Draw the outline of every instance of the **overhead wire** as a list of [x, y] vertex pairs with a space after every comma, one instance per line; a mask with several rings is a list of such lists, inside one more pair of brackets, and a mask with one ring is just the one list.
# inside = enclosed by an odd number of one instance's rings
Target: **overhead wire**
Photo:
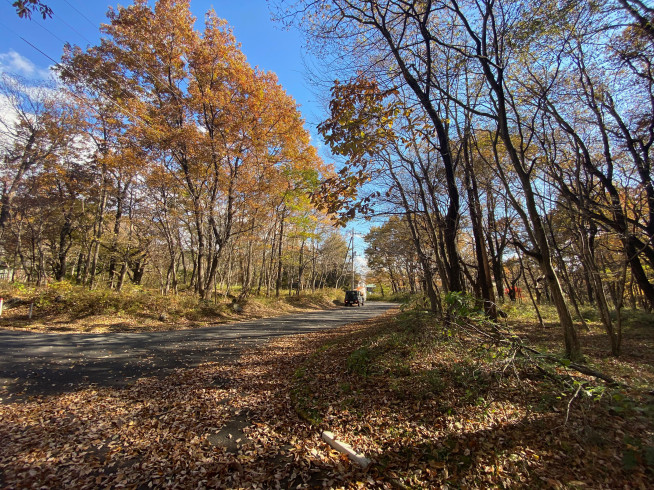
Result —
[[[32, 48], [50, 61], [60, 70], [66, 73], [78, 82], [84, 84], [84, 82], [79, 75], [63, 65], [34, 44], [18, 33], [13, 29], [0, 21], [0, 25], [4, 26], [5, 28]], [[109, 94], [98, 89], [100, 95], [126, 114], [130, 115], [141, 121], [151, 127], [151, 123], [140, 115], [136, 114], [122, 105]], [[48, 28], [38, 22], [33, 21], [37, 25], [53, 37], [64, 44], [67, 43]], [[109, 78], [118, 83], [121, 88], [132, 97], [135, 98], [134, 94], [130, 93], [123, 85], [120, 80], [111, 74], [105, 73]], [[69, 92], [77, 99], [83, 101], [83, 98], [73, 92]], [[93, 44], [87, 37], [75, 31], [90, 43]], [[58, 15], [58, 19], [68, 26], [70, 25], [64, 21]], [[155, 78], [157, 77], [148, 71], [149, 75]], [[85, 15], [86, 20], [93, 24]], [[177, 99], [177, 94], [172, 95]], [[6, 1], [11, 4], [11, 0]], [[146, 71], [147, 69], [140, 64]]]
[[[154, 80], [164, 86], [168, 84], [154, 73], [136, 57], [132, 56], [131, 58], [136, 64], [142, 68], [143, 72], [150, 76]], [[82, 17], [92, 26], [98, 30], [98, 26], [91, 21], [88, 17], [66, 0], [63, 1]], [[94, 44], [90, 39], [72, 27], [59, 15], [58, 18], [66, 25], [70, 27], [91, 45]], [[179, 97], [172, 89], [170, 92], [177, 102], [179, 102]], [[52, 33], [51, 34], [65, 44], [67, 44]], [[51, 32], [43, 26], [40, 26], [48, 32]], [[114, 77], [114, 81], [117, 81]]]
[[[86, 40], [89, 44], [93, 44], [86, 36], [70, 24], [64, 20], [62, 16], [58, 15], [56, 18], [66, 26], [76, 33], [77, 34], [82, 38]], [[65, 45], [68, 42], [64, 42]]]
[[[68, 74], [77, 81], [83, 83], [84, 81], [75, 73], [50, 56], [37, 46], [16, 32], [0, 20], [0, 25], [1, 25], [36, 51], [49, 60], [58, 68]], [[126, 114], [130, 115], [141, 121], [151, 127], [151, 123], [141, 116], [132, 112], [117, 101], [111, 96], [106, 93], [99, 91], [101, 96], [114, 105]], [[83, 102], [87, 102], [84, 98], [71, 91], [69, 93], [74, 97]], [[47, 28], [43, 27], [46, 31], [50, 32]], [[53, 34], [54, 38], [58, 37]]]
[[92, 21], [82, 12], [73, 5], [67, 0], [63, 0], [65, 3], [75, 11], [83, 18], [92, 26], [95, 28], [99, 27]]
[[[64, 66], [42, 50], [9, 27], [5, 27], [24, 42], [49, 60], [58, 68], [68, 74], [78, 82], [84, 84], [84, 80], [71, 70]], [[134, 113], [122, 105], [110, 95], [102, 92], [98, 89], [100, 95], [112, 103], [122, 111], [140, 120], [151, 127], [151, 123], [141, 116]], [[136, 56], [131, 59], [148, 75], [155, 81], [166, 87], [168, 84], [146, 66]], [[63, 19], [61, 15], [53, 14], [53, 16], [86, 40], [90, 44], [94, 43]], [[92, 26], [98, 28], [86, 15], [68, 1], [63, 1], [76, 12]], [[65, 45], [67, 42], [62, 39], [47, 27], [38, 22], [33, 21], [43, 30]], [[132, 97], [135, 96], [126, 89], [118, 78], [109, 73], [105, 73], [105, 76], [117, 83], [122, 89]], [[175, 90], [171, 86], [170, 94], [176, 101], [179, 105], [180, 99]], [[80, 97], [75, 94], [76, 98], [81, 99]], [[6, 1], [11, 4], [11, 0]]]

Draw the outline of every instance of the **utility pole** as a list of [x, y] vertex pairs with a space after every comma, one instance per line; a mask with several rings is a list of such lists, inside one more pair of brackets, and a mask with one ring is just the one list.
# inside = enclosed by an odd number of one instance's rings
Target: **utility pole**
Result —
[[355, 278], [354, 259], [355, 254], [354, 245], [354, 231], [352, 231], [351, 241], [352, 257], [352, 290], [355, 290]]

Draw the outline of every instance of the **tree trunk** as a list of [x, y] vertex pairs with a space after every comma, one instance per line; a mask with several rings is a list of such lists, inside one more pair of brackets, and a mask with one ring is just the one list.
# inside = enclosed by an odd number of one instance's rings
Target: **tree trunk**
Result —
[[106, 188], [107, 183], [106, 168], [103, 164], [102, 187], [100, 205], [98, 210], [98, 214], [94, 225], [95, 231], [93, 240], [91, 246], [92, 251], [89, 255], [90, 259], [90, 265], [84, 269], [89, 271], [88, 284], [89, 290], [94, 288], [97, 271], [97, 265], [99, 256], [100, 242], [103, 234], [104, 218], [104, 214], [108, 195]]
[[483, 301], [484, 312], [493, 320], [497, 320], [497, 312], [488, 258], [488, 254], [486, 250], [484, 236], [481, 214], [481, 208], [476, 180], [474, 174], [467, 139], [465, 137], [463, 144], [465, 166], [464, 164], [465, 182], [468, 194], [469, 210], [475, 245], [475, 250], [477, 261], [477, 280]]
[[285, 207], [281, 212], [278, 251], [277, 275], [276, 284], [276, 297], [279, 298], [280, 294], [282, 279], [282, 269], [283, 265], [282, 261], [283, 239], [284, 233], [285, 211]]

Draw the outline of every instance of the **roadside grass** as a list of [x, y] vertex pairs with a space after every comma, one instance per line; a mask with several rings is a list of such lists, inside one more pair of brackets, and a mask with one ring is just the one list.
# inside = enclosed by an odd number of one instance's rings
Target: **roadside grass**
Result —
[[401, 303], [408, 303], [414, 300], [419, 297], [423, 296], [405, 292], [394, 293], [381, 295], [382, 294], [376, 292], [367, 294], [366, 301], [383, 301]]
[[[623, 321], [623, 334], [621, 356], [616, 358], [611, 355], [610, 344], [603, 326], [599, 320], [588, 314], [588, 331], [578, 328], [579, 335], [586, 364], [597, 371], [608, 374], [635, 388], [650, 392], [654, 387], [654, 314], [638, 310], [625, 309], [622, 313]], [[557, 323], [545, 324], [545, 328], [540, 328], [536, 321], [530, 322], [521, 319], [508, 321], [514, 332], [540, 351], [563, 356], [563, 341], [562, 332]]]
[[[330, 308], [337, 304], [342, 294], [340, 290], [330, 289], [297, 295], [285, 292], [278, 297], [252, 296], [237, 304], [235, 297], [227, 297], [220, 294], [207, 300], [201, 300], [191, 292], [182, 292], [165, 296], [156, 291], [137, 286], [126, 285], [120, 292], [106, 288], [90, 289], [63, 281], [39, 288], [31, 287], [18, 283], [5, 283], [0, 286], [0, 297], [4, 298], [4, 307], [0, 321], [0, 329], [21, 329], [35, 331], [64, 332], [114, 332], [166, 330], [195, 327], [218, 323], [271, 316], [305, 310]], [[32, 308], [32, 319], [28, 316]]]

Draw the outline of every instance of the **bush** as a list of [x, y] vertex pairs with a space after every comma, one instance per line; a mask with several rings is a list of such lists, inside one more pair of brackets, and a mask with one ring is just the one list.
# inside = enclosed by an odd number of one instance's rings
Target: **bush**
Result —
[[399, 292], [397, 293], [387, 294], [383, 296], [379, 293], [372, 293], [366, 296], [368, 301], [382, 301], [395, 302], [405, 304], [412, 302], [418, 298], [422, 298], [424, 295], [420, 294], [405, 292]]
[[357, 374], [366, 377], [369, 373], [371, 358], [371, 350], [367, 347], [361, 347], [353, 352], [347, 359], [347, 366], [348, 372]]
[[446, 293], [444, 299], [450, 313], [457, 318], [465, 318], [478, 315], [484, 313], [478, 307], [477, 301], [472, 295], [457, 291], [453, 291]]

